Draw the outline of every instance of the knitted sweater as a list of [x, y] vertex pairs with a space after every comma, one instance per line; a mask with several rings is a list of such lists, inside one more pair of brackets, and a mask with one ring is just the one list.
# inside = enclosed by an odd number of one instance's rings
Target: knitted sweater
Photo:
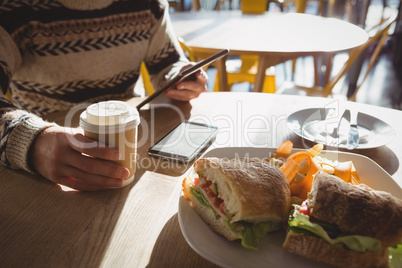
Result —
[[41, 115], [62, 110], [68, 110], [79, 104], [114, 99], [126, 99], [135, 96], [133, 88], [139, 76], [141, 62], [145, 62], [154, 88], [159, 88], [182, 67], [188, 63], [172, 30], [169, 18], [167, 0], [0, 0], [0, 89], [4, 94], [9, 88], [12, 93], [12, 103], [0, 92], [0, 163], [11, 168], [31, 171], [28, 162], [29, 149], [36, 136], [44, 129], [54, 124], [40, 119]]

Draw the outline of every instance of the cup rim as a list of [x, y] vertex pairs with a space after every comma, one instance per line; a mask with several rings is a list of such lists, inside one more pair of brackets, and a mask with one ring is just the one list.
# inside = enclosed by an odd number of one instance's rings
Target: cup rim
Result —
[[[103, 102], [95, 103], [91, 105], [85, 110], [80, 114], [80, 126], [85, 130], [90, 132], [99, 134], [116, 133], [126, 131], [134, 128], [138, 126], [140, 122], [139, 115], [138, 111], [125, 102], [123, 101], [117, 101], [111, 100], [113, 101], [107, 101]], [[88, 122], [87, 117], [87, 110], [95, 105], [105, 105], [105, 103], [109, 104], [114, 104], [127, 108], [121, 113], [125, 113], [124, 123], [109, 125], [99, 124], [95, 124]], [[119, 114], [111, 115], [111, 117], [115, 119]], [[105, 117], [99, 116], [103, 122]], [[91, 116], [97, 116], [92, 114]]]

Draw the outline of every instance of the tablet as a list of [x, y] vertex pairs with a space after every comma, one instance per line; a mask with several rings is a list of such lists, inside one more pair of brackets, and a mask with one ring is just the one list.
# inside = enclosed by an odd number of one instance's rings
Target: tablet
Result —
[[197, 71], [219, 59], [228, 54], [229, 50], [225, 49], [205, 59], [186, 69], [181, 71], [180, 73], [171, 80], [169, 82], [166, 86], [159, 90], [154, 93], [147, 98], [136, 107], [138, 110], [146, 104], [151, 101], [170, 88], [171, 88], [176, 84], [183, 80], [195, 80], [195, 75], [193, 78], [191, 75], [195, 74]]

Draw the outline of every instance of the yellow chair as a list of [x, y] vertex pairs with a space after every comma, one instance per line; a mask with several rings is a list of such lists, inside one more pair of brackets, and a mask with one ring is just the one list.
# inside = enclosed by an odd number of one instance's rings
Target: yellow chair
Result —
[[269, 4], [272, 3], [276, 3], [279, 7], [282, 12], [284, 9], [285, 0], [242, 0], [241, 3], [241, 9], [243, 13], [254, 14], [260, 14], [265, 12], [270, 9], [269, 8]]
[[369, 74], [377, 59], [388, 36], [388, 33], [391, 26], [396, 20], [396, 16], [393, 16], [387, 19], [384, 19], [370, 30], [368, 31], [369, 35], [369, 39], [362, 45], [353, 49], [349, 53], [349, 57], [338, 73], [324, 86], [305, 87], [294, 85], [290, 87], [286, 86], [277, 90], [276, 94], [297, 94], [301, 92], [311, 96], [319, 96], [328, 97], [332, 95], [333, 88], [352, 66], [352, 65], [356, 60], [371, 44], [374, 48], [364, 75], [357, 86], [353, 94], [347, 98], [354, 102], [359, 89]]
[[[144, 88], [146, 91], [148, 95], [152, 95], [155, 91], [150, 80], [150, 76], [148, 71], [144, 62], [141, 63], [140, 74], [143, 82]], [[196, 61], [196, 58], [192, 50], [187, 46], [182, 38], [179, 38], [179, 42], [181, 47], [185, 53], [187, 58], [191, 61], [194, 62]]]
[[242, 0], [241, 3], [241, 9], [243, 13], [247, 13], [256, 14], [264, 13], [267, 9], [268, 0]]
[[5, 95], [7, 98], [8, 99], [12, 102], [12, 95], [10, 89], [7, 89], [6, 93], [5, 94]]
[[191, 48], [187, 46], [187, 45], [182, 37], [178, 37], [179, 42], [181, 47], [185, 53], [187, 57], [190, 61], [195, 62], [197, 61], [197, 57], [195, 53], [193, 52]]
[[141, 63], [140, 73], [143, 84], [145, 90], [148, 95], [152, 95], [155, 91], [151, 83], [149, 73], [144, 62]]
[[[257, 70], [258, 62], [258, 56], [254, 55], [241, 55], [240, 60], [241, 58], [241, 65], [239, 71], [233, 72], [227, 71], [227, 82], [229, 90], [236, 83], [247, 82], [254, 85]], [[263, 89], [262, 91], [266, 93], [275, 93], [276, 89], [275, 72], [275, 68], [276, 67], [272, 66], [266, 70], [266, 75], [264, 80]], [[218, 73], [215, 78], [214, 89], [215, 93], [219, 91], [219, 78]]]
[[[240, 55], [241, 64], [239, 69], [232, 72], [233, 71], [227, 70], [227, 79], [228, 87], [230, 90], [234, 83], [238, 83], [247, 82], [254, 85], [258, 62], [258, 55]], [[242, 13], [249, 14], [260, 14], [266, 12], [267, 8], [267, 3], [272, 0], [242, 0], [241, 3], [241, 7]], [[263, 92], [270, 93], [274, 93], [276, 89], [275, 76], [275, 70], [273, 66], [267, 70], [266, 75], [264, 82], [263, 88]], [[214, 91], [219, 91], [219, 78], [217, 73], [215, 80]]]

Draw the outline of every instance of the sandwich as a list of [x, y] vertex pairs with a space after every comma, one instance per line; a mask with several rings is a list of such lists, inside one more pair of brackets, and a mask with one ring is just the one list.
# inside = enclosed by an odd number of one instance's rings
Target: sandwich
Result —
[[294, 206], [294, 211], [290, 213], [287, 236], [283, 245], [284, 250], [303, 256], [307, 258], [340, 267], [387, 267], [389, 260], [389, 247], [399, 244], [402, 238], [402, 200], [398, 199], [386, 192], [374, 190], [365, 185], [352, 185], [335, 176], [320, 171], [315, 175], [312, 187], [307, 199], [299, 206]]
[[242, 244], [246, 248], [257, 250], [257, 245], [268, 232], [279, 230], [287, 221], [290, 205], [290, 191], [288, 181], [280, 169], [261, 159], [251, 158], [222, 159], [218, 158], [203, 158], [194, 163], [195, 178], [188, 177], [183, 180], [183, 193], [197, 213], [209, 226], [212, 230], [231, 241], [240, 239]]

